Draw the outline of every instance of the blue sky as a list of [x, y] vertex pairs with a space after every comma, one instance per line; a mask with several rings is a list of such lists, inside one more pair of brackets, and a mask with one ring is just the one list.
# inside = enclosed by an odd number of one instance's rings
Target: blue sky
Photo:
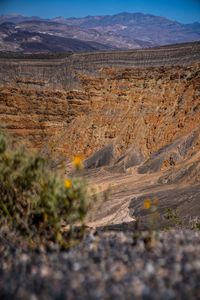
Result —
[[99, 15], [114, 14], [125, 11], [130, 12], [137, 12], [150, 13], [155, 15], [164, 16], [173, 20], [176, 20], [183, 23], [191, 23], [196, 21], [200, 21], [200, 0], [71, 0], [73, 1], [67, 0], [0, 0], [0, 14], [16, 13], [31, 16], [39, 16], [45, 18], [50, 18], [58, 16], [69, 17], [80, 17], [90, 15]]

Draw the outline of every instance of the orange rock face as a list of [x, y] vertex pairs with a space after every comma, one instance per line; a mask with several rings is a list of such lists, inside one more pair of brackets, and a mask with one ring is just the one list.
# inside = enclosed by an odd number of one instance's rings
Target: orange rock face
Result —
[[199, 126], [200, 114], [200, 64], [194, 64], [190, 66], [158, 67], [121, 69], [113, 68], [105, 68], [94, 74], [85, 74], [81, 72], [76, 74], [80, 82], [78, 89], [69, 91], [62, 90], [58, 91], [49, 90], [43, 91], [22, 88], [0, 87], [0, 123], [5, 125], [8, 131], [16, 136], [31, 148], [41, 150], [50, 149], [59, 155], [61, 154], [65, 157], [70, 157], [77, 154], [87, 157], [104, 146], [110, 144], [114, 145], [116, 154], [120, 155], [133, 144], [146, 156], [177, 138], [187, 134]]

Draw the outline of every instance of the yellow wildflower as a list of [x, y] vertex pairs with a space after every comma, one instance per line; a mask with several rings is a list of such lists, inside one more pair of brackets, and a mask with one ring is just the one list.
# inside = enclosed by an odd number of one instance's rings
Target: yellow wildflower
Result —
[[65, 187], [68, 189], [70, 189], [72, 186], [72, 181], [70, 179], [66, 179], [64, 183]]
[[77, 169], [81, 169], [83, 167], [83, 163], [81, 157], [80, 156], [76, 156], [75, 158], [74, 156], [73, 163], [74, 167]]
[[144, 209], [149, 209], [151, 206], [151, 202], [148, 198], [147, 200], [145, 200], [143, 205]]

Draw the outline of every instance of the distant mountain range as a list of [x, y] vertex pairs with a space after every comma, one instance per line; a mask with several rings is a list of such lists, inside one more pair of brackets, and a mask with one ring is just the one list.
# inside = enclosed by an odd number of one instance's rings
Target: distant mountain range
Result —
[[169, 20], [163, 17], [155, 16], [149, 14], [135, 13], [124, 13], [126, 12], [111, 16], [90, 16], [82, 18], [67, 18], [59, 17], [52, 19], [42, 19], [38, 17], [26, 17], [19, 15], [4, 15], [0, 16], [0, 51], [11, 51], [29, 53], [79, 51], [92, 51], [105, 50], [128, 49], [137, 49], [172, 44], [196, 41], [200, 40], [200, 23], [186, 24], [182, 24], [178, 22]]

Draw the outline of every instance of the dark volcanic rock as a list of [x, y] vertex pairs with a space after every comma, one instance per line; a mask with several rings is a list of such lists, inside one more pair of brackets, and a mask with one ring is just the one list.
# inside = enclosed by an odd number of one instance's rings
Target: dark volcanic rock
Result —
[[86, 170], [87, 169], [96, 168], [104, 166], [108, 166], [110, 171], [121, 172], [121, 171], [125, 172], [128, 168], [140, 165], [144, 160], [144, 157], [142, 153], [134, 147], [134, 146], [127, 150], [123, 156], [117, 157], [115, 150], [113, 145], [108, 145], [96, 152], [84, 162]]
[[168, 209], [172, 209], [172, 211], [176, 212], [179, 221], [188, 224], [189, 221], [199, 217], [200, 215], [199, 194], [200, 196], [200, 184], [196, 185], [183, 187], [181, 186], [167, 186], [166, 189], [162, 189], [162, 191], [147, 193], [142, 196], [134, 197], [131, 201], [129, 207], [131, 217], [135, 215], [146, 216], [152, 213], [151, 211], [143, 208], [143, 204], [146, 199], [157, 199], [159, 204], [158, 206], [158, 210], [160, 214], [162, 220]]
[[112, 164], [110, 164], [109, 170], [112, 172], [116, 172], [123, 173], [127, 171], [127, 169], [132, 168], [130, 167], [135, 167], [143, 163], [145, 159], [143, 154], [139, 150], [134, 147], [136, 146], [132, 146], [122, 155], [120, 157], [116, 157], [116, 154], [113, 162], [112, 160]]
[[164, 165], [168, 165], [173, 166], [175, 165], [186, 158], [188, 152], [190, 151], [197, 141], [199, 134], [198, 130], [193, 132], [193, 133], [188, 136], [184, 137], [173, 142], [167, 145], [160, 149], [156, 152], [152, 154], [148, 160], [141, 166], [138, 168], [138, 172], [142, 174], [146, 173], [150, 173], [160, 171]]
[[111, 145], [109, 146], [107, 146], [101, 149], [95, 153], [84, 162], [85, 168], [88, 169], [92, 168], [96, 168], [108, 165], [113, 161], [113, 155], [114, 157], [113, 150], [113, 146]]
[[172, 170], [167, 171], [164, 175], [159, 178], [158, 182], [161, 184], [178, 184], [182, 183], [191, 184], [195, 184], [200, 183], [200, 160], [196, 160], [198, 161], [190, 162], [189, 162], [185, 165], [179, 166], [176, 168]]

